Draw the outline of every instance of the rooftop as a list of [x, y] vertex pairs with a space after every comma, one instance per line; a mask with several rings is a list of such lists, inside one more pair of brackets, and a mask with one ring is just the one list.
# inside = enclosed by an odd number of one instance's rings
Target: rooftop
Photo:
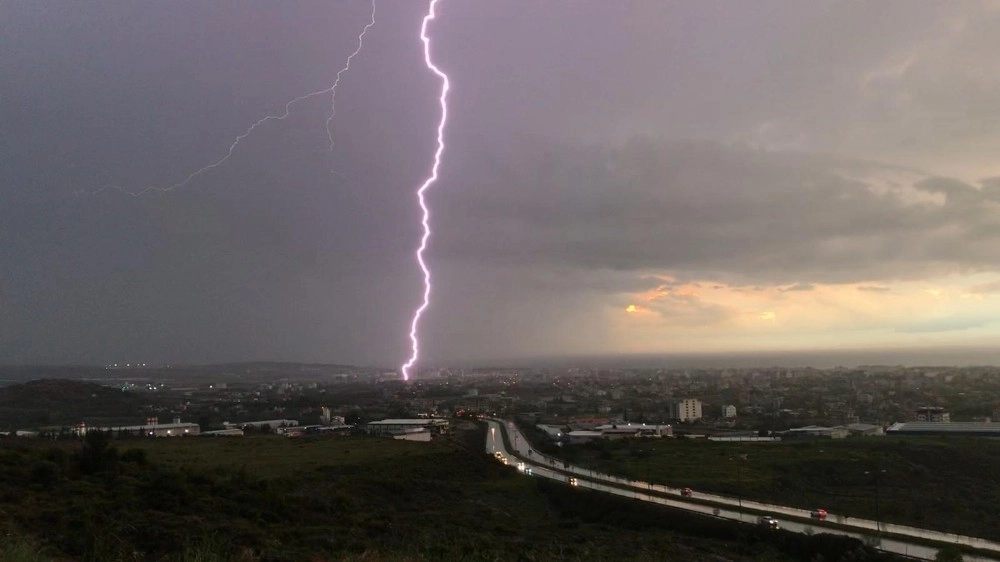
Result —
[[417, 418], [413, 419], [386, 419], [378, 421], [369, 422], [368, 425], [426, 425], [440, 423], [447, 423], [448, 420], [437, 418]]
[[895, 423], [886, 430], [887, 433], [929, 433], [982, 434], [993, 434], [1000, 435], [1000, 423], [982, 422], [908, 422], [904, 423]]

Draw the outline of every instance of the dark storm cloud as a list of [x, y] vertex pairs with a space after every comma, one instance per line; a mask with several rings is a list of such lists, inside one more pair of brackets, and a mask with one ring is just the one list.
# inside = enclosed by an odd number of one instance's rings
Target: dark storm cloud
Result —
[[[799, 289], [830, 282], [861, 281], [876, 291], [899, 279], [995, 269], [1000, 257], [1000, 169], [996, 169], [997, 16], [988, 3], [723, 2], [487, 1], [443, 0], [432, 30], [434, 58], [453, 78], [442, 180], [429, 194], [435, 231], [428, 254], [436, 289], [424, 325], [427, 356], [440, 360], [594, 352], [616, 335], [605, 315], [622, 312], [633, 296], [666, 286], [667, 294], [639, 305], [680, 327], [724, 322], [734, 311], [675, 291], [682, 284], [711, 279], [728, 288]], [[0, 3], [0, 362], [202, 361], [280, 359], [399, 364], [407, 352], [406, 329], [422, 288], [412, 254], [419, 231], [413, 191], [427, 172], [437, 120], [437, 79], [424, 67], [418, 33], [426, 2], [379, 0], [377, 22], [339, 88], [334, 153], [325, 153], [329, 100], [318, 97], [296, 106], [287, 120], [269, 123], [243, 142], [228, 163], [177, 191], [135, 199], [112, 191], [86, 196], [110, 183], [131, 188], [171, 184], [223, 155], [235, 136], [294, 97], [329, 86], [368, 18], [368, 1], [160, 3], [105, 1]]]
[[329, 86], [368, 19], [371, 4], [363, 2], [164, 4], [121, 2], [70, 3], [6, 4], [0, 10], [0, 204], [1, 362], [168, 362], [273, 359], [369, 362], [392, 366], [406, 350], [404, 327], [421, 290], [411, 254], [418, 226], [412, 189], [426, 169], [433, 135], [435, 80], [423, 67], [415, 30], [427, 6], [417, 3], [388, 4], [338, 91], [334, 154], [324, 153], [330, 99], [317, 97], [296, 105], [287, 120], [268, 123], [242, 142], [227, 164], [173, 192], [133, 198], [111, 190], [88, 196], [110, 182], [135, 191], [149, 185], [168, 185], [223, 156], [235, 137], [262, 116], [279, 114], [287, 100]]
[[958, 271], [994, 271], [1000, 257], [1000, 219], [990, 193], [948, 178], [927, 178], [912, 183], [912, 193], [944, 194], [944, 203], [907, 201], [904, 197], [878, 192], [872, 180], [852, 179], [900, 172], [897, 168], [827, 156], [764, 151], [733, 145], [636, 140], [619, 149], [576, 145], [549, 139], [523, 138], [514, 148], [506, 147], [499, 159], [491, 146], [469, 146], [456, 174], [462, 174], [466, 166], [481, 171], [476, 180], [444, 202], [442, 254], [472, 260], [486, 255], [503, 263], [543, 265], [547, 263], [624, 270], [654, 270], [689, 278], [708, 277], [743, 283], [797, 284], [792, 289], [805, 290], [811, 283], [906, 279]]

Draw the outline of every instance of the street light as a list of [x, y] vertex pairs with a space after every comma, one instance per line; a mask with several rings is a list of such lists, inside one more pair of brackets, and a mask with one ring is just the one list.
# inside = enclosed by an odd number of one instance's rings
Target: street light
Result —
[[747, 454], [740, 454], [735, 457], [731, 457], [730, 460], [734, 460], [737, 466], [738, 486], [738, 502], [739, 510], [742, 511], [742, 461], [747, 460]]
[[875, 499], [876, 521], [876, 525], [877, 533], [881, 533], [880, 524], [879, 495], [880, 476], [887, 472], [883, 469], [878, 469], [880, 470], [865, 471], [865, 475], [873, 475], [875, 482]]
[[495, 427], [491, 427], [491, 440], [493, 452], [496, 453], [495, 432]]
[[650, 472], [650, 463], [652, 458], [655, 454], [655, 448], [651, 448], [650, 456], [647, 457], [646, 468], [646, 479], [649, 491], [652, 492], [652, 486]]

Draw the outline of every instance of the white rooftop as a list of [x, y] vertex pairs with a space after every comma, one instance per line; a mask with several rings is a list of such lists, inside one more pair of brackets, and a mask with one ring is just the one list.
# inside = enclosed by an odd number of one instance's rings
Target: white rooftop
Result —
[[414, 419], [386, 419], [378, 421], [369, 422], [369, 425], [425, 425], [443, 422], [447, 424], [447, 420], [438, 418], [418, 418]]
[[159, 429], [182, 429], [200, 426], [196, 423], [191, 423], [183, 422], [181, 423], [168, 423], [150, 424], [127, 426], [114, 426], [109, 428], [97, 427], [88, 427], [88, 430], [92, 430], [109, 429], [120, 430]]
[[903, 423], [896, 423], [887, 429], [887, 432], [929, 432], [952, 433], [985, 433], [1000, 434], [1000, 423], [984, 422], [907, 422]]

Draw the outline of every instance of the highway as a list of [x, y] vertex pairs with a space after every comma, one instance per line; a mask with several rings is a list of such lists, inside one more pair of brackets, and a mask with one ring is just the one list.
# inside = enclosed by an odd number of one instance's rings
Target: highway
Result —
[[[883, 523], [829, 513], [827, 521], [843, 526], [858, 528], [857, 532], [826, 526], [817, 521], [811, 525], [800, 520], [809, 518], [809, 510], [693, 491], [690, 497], [736, 508], [730, 509], [691, 502], [681, 496], [681, 489], [623, 478], [572, 465], [532, 450], [529, 443], [512, 423], [499, 420], [487, 420], [489, 425], [485, 447], [488, 454], [499, 452], [515, 464], [522, 462], [531, 467], [531, 475], [567, 482], [567, 473], [578, 475], [577, 486], [703, 514], [749, 523], [756, 523], [759, 515], [740, 511], [740, 507], [768, 514], [778, 519], [782, 529], [802, 533], [830, 533], [859, 539], [883, 551], [931, 560], [935, 557], [938, 549], [920, 544], [908, 543], [898, 538], [908, 536], [943, 543], [960, 544], [1000, 554], [1000, 543], [984, 539], [901, 525]], [[1000, 558], [966, 554], [964, 558], [967, 562], [999, 562]], [[507, 450], [502, 436], [504, 427], [516, 451], [516, 456]], [[896, 534], [896, 538], [876, 537], [872, 534], [879, 528], [885, 533]], [[658, 494], [678, 497], [676, 499]]]

